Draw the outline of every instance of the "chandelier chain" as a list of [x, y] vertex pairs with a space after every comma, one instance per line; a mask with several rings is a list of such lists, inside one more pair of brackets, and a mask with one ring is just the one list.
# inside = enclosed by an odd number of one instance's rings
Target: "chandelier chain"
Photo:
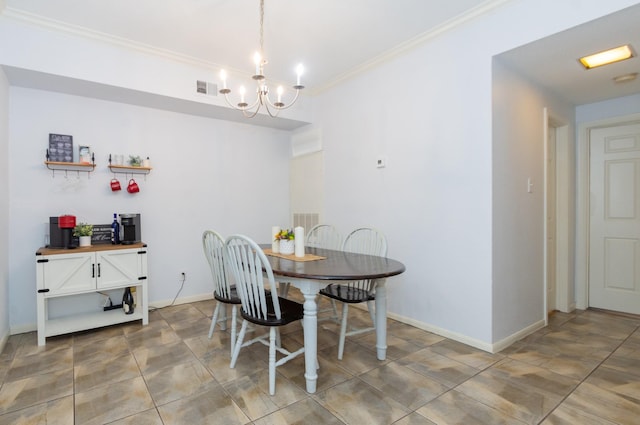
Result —
[[263, 58], [264, 60], [263, 41], [263, 32], [264, 12], [264, 0], [261, 0], [260, 3], [260, 54]]

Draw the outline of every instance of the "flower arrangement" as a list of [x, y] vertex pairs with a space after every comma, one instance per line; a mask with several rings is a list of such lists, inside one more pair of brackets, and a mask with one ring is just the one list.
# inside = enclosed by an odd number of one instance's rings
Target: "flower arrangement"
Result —
[[274, 237], [275, 240], [294, 240], [295, 238], [294, 231], [291, 229], [284, 229], [277, 233]]
[[93, 226], [92, 224], [82, 223], [78, 223], [74, 228], [73, 232], [73, 236], [79, 237], [82, 236], [92, 236], [93, 232]]

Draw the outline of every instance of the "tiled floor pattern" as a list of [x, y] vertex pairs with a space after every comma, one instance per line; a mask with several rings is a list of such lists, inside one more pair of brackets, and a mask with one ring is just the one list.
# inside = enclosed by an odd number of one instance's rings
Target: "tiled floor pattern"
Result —
[[[207, 337], [213, 300], [162, 308], [150, 313], [150, 325], [143, 327], [139, 322], [48, 339], [45, 347], [38, 347], [35, 333], [11, 336], [0, 358], [0, 424], [119, 424], [151, 425], [162, 424], [245, 424], [266, 425], [305, 424], [385, 424], [408, 425], [437, 424], [600, 424], [640, 424], [640, 319], [589, 311], [552, 315], [549, 326], [493, 355], [390, 319], [387, 361], [376, 360], [374, 334], [347, 339], [343, 361], [337, 361], [337, 327], [330, 321], [319, 324], [319, 389], [313, 396], [304, 391], [303, 356], [278, 368], [275, 396], [268, 396], [267, 347], [257, 344], [241, 351], [236, 369], [230, 369], [229, 334], [216, 330], [211, 341]], [[293, 351], [303, 343], [300, 323], [282, 329], [282, 344]], [[366, 313], [351, 308], [350, 322], [367, 319]]]

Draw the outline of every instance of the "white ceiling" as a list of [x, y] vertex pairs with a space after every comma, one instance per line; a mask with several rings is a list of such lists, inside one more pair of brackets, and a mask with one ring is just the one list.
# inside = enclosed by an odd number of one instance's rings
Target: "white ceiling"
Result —
[[[574, 105], [581, 105], [632, 94], [640, 93], [640, 58], [637, 56], [625, 61], [589, 70], [585, 70], [578, 61], [580, 57], [625, 44], [631, 44], [636, 53], [640, 53], [640, 4], [567, 30], [499, 55], [497, 58], [530, 79], [556, 93]], [[639, 73], [638, 78], [634, 81], [615, 84], [612, 78], [630, 73]]]
[[[265, 0], [264, 43], [265, 55], [269, 61], [264, 73], [272, 80], [293, 84], [296, 64], [303, 63], [306, 69], [302, 83], [312, 92], [317, 92], [438, 31], [477, 15], [508, 0], [461, 0], [449, 1], [403, 0]], [[112, 38], [161, 50], [166, 54], [205, 64], [217, 70], [222, 67], [249, 75], [253, 71], [252, 56], [259, 46], [259, 0], [4, 0], [7, 15], [25, 17], [34, 22], [100, 37]], [[579, 56], [629, 42], [639, 51], [640, 47], [640, 4], [620, 12], [502, 54], [498, 59], [577, 105], [640, 92], [640, 80], [620, 85], [613, 84], [611, 77], [629, 72], [640, 72], [640, 59], [636, 58], [608, 67], [585, 71], [575, 61]]]
[[[395, 49], [398, 45], [421, 36], [485, 3], [491, 6], [505, 1], [484, 0], [427, 1], [422, 0], [265, 0], [264, 35], [264, 53], [269, 62], [264, 71], [268, 78], [294, 85], [296, 64], [303, 63], [306, 71], [302, 83], [312, 90], [328, 85], [373, 59]], [[253, 54], [259, 47], [259, 0], [5, 0], [7, 11], [13, 13], [28, 14], [37, 21], [67, 25], [113, 36], [204, 62], [218, 69], [222, 67], [248, 74], [253, 71]]]

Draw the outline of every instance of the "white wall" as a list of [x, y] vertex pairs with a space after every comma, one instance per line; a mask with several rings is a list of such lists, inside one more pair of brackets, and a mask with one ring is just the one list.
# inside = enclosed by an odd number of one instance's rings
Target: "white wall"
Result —
[[[491, 193], [490, 84], [491, 78], [490, 57], [476, 48], [465, 51], [465, 59], [475, 65], [473, 78], [465, 78], [466, 70], [450, 54], [450, 49], [467, 43], [473, 36], [466, 27], [447, 34], [411, 52], [325, 94], [317, 99], [316, 124], [322, 128], [326, 165], [325, 192], [327, 221], [335, 224], [345, 233], [359, 225], [373, 225], [386, 234], [389, 244], [388, 256], [403, 261], [408, 271], [389, 280], [389, 310], [396, 315], [432, 329], [463, 337], [466, 341], [478, 345], [491, 340]], [[377, 155], [387, 156], [387, 168], [376, 169]]]
[[[493, 67], [493, 244], [493, 329], [494, 341], [499, 341], [535, 323], [544, 323], [546, 312], [544, 308], [544, 260], [545, 184], [544, 161], [545, 156], [544, 135], [544, 107], [548, 108], [567, 122], [574, 122], [574, 108], [571, 104], [561, 101], [511, 70], [496, 60]], [[528, 193], [528, 178], [533, 185], [532, 191]], [[572, 176], [576, 170], [569, 170]]]
[[[372, 225], [381, 229], [389, 238], [389, 256], [401, 260], [407, 267], [406, 273], [391, 279], [389, 285], [389, 309], [392, 314], [424, 327], [486, 349], [540, 319], [543, 309], [541, 288], [536, 290], [542, 277], [542, 199], [539, 192], [530, 198], [523, 197], [515, 188], [495, 203], [493, 179], [502, 178], [516, 185], [524, 173], [532, 174], [541, 189], [542, 152], [534, 133], [517, 150], [500, 154], [494, 159], [492, 124], [492, 56], [636, 3], [629, 1], [601, 2], [582, 1], [566, 2], [526, 0], [509, 3], [479, 18], [429, 40], [423, 45], [323, 94], [315, 100], [314, 124], [322, 129], [326, 165], [325, 190], [327, 221], [336, 224], [344, 233], [358, 225]], [[542, 134], [541, 106], [546, 102], [531, 88], [520, 113], [536, 112], [523, 125]], [[505, 234], [493, 228], [501, 216], [518, 214], [529, 206], [536, 220], [511, 220], [520, 234]], [[514, 155], [525, 168], [510, 176], [511, 168], [494, 167], [494, 162]], [[535, 247], [506, 252], [516, 246], [521, 238], [538, 239]], [[375, 169], [377, 155], [388, 157], [387, 169]], [[533, 270], [532, 276], [514, 281], [516, 271]], [[511, 125], [504, 134], [513, 134], [515, 128]], [[515, 207], [509, 211], [506, 207], [511, 201]], [[530, 255], [532, 250], [537, 253], [532, 262]], [[496, 205], [500, 208], [495, 217], [493, 209]], [[518, 159], [532, 153], [531, 159]], [[516, 269], [508, 270], [510, 261]]]
[[3, 344], [9, 333], [9, 282], [8, 265], [9, 239], [8, 235], [9, 229], [9, 115], [9, 85], [5, 75], [0, 68], [0, 351], [2, 350]]
[[[200, 239], [203, 230], [211, 228], [224, 234], [243, 233], [260, 241], [268, 241], [271, 226], [275, 223], [287, 224], [288, 220], [289, 137], [287, 132], [110, 102], [43, 91], [12, 87], [10, 117], [10, 212], [11, 218], [9, 279], [11, 288], [10, 313], [12, 329], [22, 330], [36, 323], [34, 253], [44, 242], [45, 225], [49, 217], [68, 213], [91, 223], [111, 223], [113, 213], [142, 213], [142, 237], [149, 245], [150, 302], [172, 300], [179, 288], [179, 273], [185, 271], [188, 277], [180, 298], [209, 294], [212, 290]], [[89, 176], [56, 172], [55, 177], [43, 164], [49, 133], [73, 134], [74, 147], [88, 143], [96, 154], [96, 171]], [[153, 170], [146, 178], [139, 177], [140, 193], [132, 195], [124, 191], [113, 193], [108, 185], [112, 176], [106, 167], [109, 153], [135, 154], [150, 157]]]
[[640, 113], [640, 94], [636, 94], [606, 101], [582, 105], [576, 107], [576, 123], [578, 124], [602, 120], [631, 114]]

